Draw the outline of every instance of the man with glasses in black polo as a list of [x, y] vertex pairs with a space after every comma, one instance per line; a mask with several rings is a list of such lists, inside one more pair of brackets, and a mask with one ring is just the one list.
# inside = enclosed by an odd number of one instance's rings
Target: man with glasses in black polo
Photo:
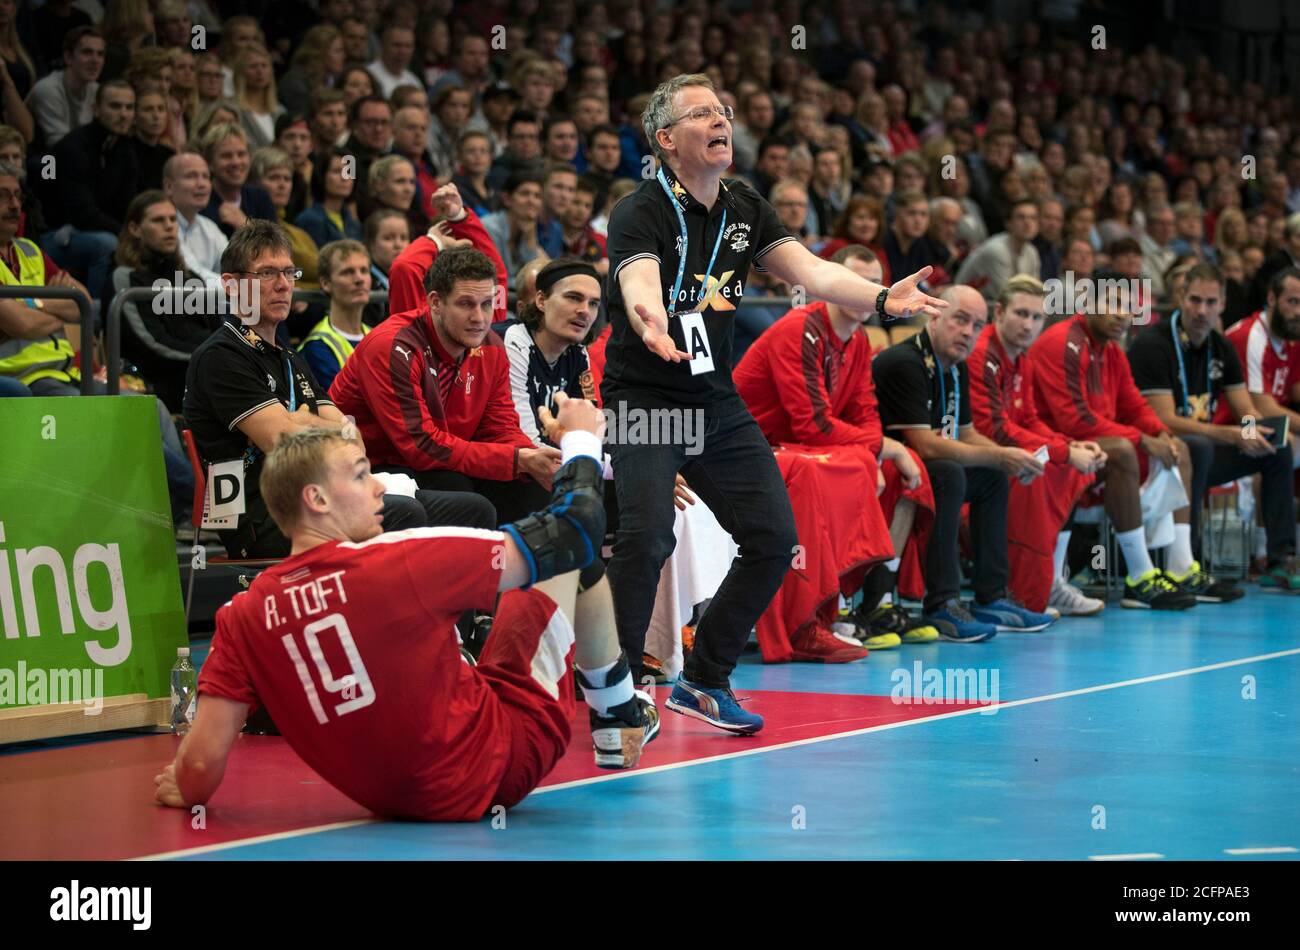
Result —
[[721, 178], [732, 161], [732, 110], [720, 104], [710, 80], [704, 75], [680, 75], [660, 85], [651, 96], [641, 121], [661, 166], [612, 212], [608, 241], [610, 267], [606, 297], [612, 327], [602, 388], [603, 407], [616, 420], [608, 433], [619, 509], [619, 525], [609, 568], [620, 640], [640, 682], [640, 662], [662, 565], [674, 547], [673, 488], [679, 471], [738, 544], [741, 551], [697, 627], [695, 645], [667, 703], [668, 708], [733, 733], [750, 734], [762, 729], [762, 716], [742, 710], [730, 689], [729, 678], [755, 623], [779, 587], [798, 549], [789, 499], [769, 444], [736, 392], [732, 377], [732, 325], [751, 263], [815, 297], [857, 310], [875, 309], [894, 317], [936, 312], [947, 305], [916, 290], [928, 268], [886, 289], [837, 264], [815, 257], [781, 223], [773, 207], [742, 180]]
[[[256, 219], [236, 231], [221, 257], [222, 289], [232, 301], [233, 316], [193, 352], [187, 374], [183, 409], [200, 455], [210, 465], [243, 460], [229, 473], [243, 498], [243, 510], [234, 525], [217, 531], [230, 556], [239, 558], [286, 557], [290, 544], [276, 526], [260, 495], [258, 480], [264, 459], [282, 435], [308, 427], [342, 428], [347, 421], [316, 381], [301, 354], [276, 342], [276, 330], [289, 314], [295, 282], [303, 273], [294, 266], [288, 237], [277, 223]], [[440, 524], [495, 528], [493, 510], [485, 500], [468, 492], [416, 492], [416, 498], [385, 494], [382, 525], [386, 531]]]

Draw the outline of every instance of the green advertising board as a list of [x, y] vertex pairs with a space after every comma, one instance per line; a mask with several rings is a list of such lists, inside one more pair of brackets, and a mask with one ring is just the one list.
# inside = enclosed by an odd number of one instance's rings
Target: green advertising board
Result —
[[140, 696], [155, 701], [169, 696], [169, 674], [178, 647], [188, 645], [156, 403], [152, 396], [82, 396], [61, 398], [0, 398], [0, 639], [0, 717], [13, 720], [15, 707], [69, 708], [79, 687], [84, 716], [65, 717], [66, 732], [97, 731], [126, 723], [117, 716], [96, 722], [91, 700]]

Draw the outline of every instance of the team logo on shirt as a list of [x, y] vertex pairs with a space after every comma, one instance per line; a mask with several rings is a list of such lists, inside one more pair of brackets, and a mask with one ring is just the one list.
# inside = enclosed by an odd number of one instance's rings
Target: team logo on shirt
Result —
[[[732, 295], [732, 289], [727, 287], [727, 283], [734, 274], [734, 270], [725, 271], [719, 278], [708, 274], [705, 290], [699, 301], [698, 310], [702, 311], [711, 308], [719, 312], [736, 310], [735, 305], [727, 298]], [[696, 279], [703, 281], [707, 278], [705, 274], [695, 274]], [[740, 291], [735, 291], [738, 296]]]
[[592, 374], [590, 370], [585, 370], [580, 376], [578, 381], [582, 391], [584, 398], [595, 401], [596, 395], [593, 378]]
[[409, 362], [411, 358], [411, 353], [401, 345], [394, 345], [394, 350], [404, 357]]
[[267, 376], [269, 390], [274, 393], [276, 389], [276, 381], [272, 374], [268, 373]]
[[1212, 359], [1209, 370], [1209, 379], [1216, 380], [1222, 379], [1224, 372], [1223, 360], [1218, 359]]
[[471, 389], [474, 378], [474, 374], [471, 372], [466, 374], [464, 391], [467, 397], [471, 394]]
[[739, 222], [731, 225], [724, 231], [723, 241], [728, 243], [733, 251], [738, 253], [744, 251], [749, 245], [748, 237], [751, 227], [748, 223]]

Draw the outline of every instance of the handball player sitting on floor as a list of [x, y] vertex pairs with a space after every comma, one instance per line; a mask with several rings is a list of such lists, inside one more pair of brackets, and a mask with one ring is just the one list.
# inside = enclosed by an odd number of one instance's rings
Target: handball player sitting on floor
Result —
[[[597, 553], [605, 528], [600, 460], [604, 416], [589, 402], [559, 394], [557, 419], [545, 411], [543, 423], [564, 454], [549, 507], [499, 529], [425, 528], [381, 534], [382, 488], [359, 445], [339, 431], [315, 428], [284, 436], [267, 458], [260, 482], [271, 512], [292, 543], [292, 556], [264, 573], [218, 612], [213, 646], [199, 676], [200, 709], [172, 764], [155, 778], [157, 802], [179, 808], [209, 801], [222, 780], [231, 748], [251, 709], [264, 702], [291, 747], [333, 786], [382, 817], [475, 821], [496, 806], [512, 807], [537, 787], [568, 746], [575, 693], [571, 664], [575, 663], [590, 717], [597, 766], [631, 768], [659, 728], [659, 716], [648, 694], [634, 690], [627, 658], [619, 649], [609, 588]], [[453, 621], [468, 609], [492, 609], [499, 590], [505, 592], [477, 669], [461, 659]]]

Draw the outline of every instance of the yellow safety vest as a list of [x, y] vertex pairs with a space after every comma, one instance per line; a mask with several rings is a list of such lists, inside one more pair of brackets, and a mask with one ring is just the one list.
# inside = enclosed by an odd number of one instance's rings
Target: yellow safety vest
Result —
[[[328, 313], [325, 318], [316, 325], [308, 336], [299, 347], [299, 351], [304, 350], [307, 344], [314, 340], [322, 341], [335, 356], [340, 370], [355, 349], [353, 343], [335, 329], [331, 324]], [[362, 333], [363, 337], [372, 329], [368, 326], [362, 323]]]
[[[52, 378], [65, 382], [79, 382], [79, 373], [75, 365], [75, 353], [63, 330], [60, 329], [50, 336], [33, 340], [14, 339], [0, 343], [0, 375], [9, 376], [27, 385], [40, 378]], [[43, 254], [38, 246], [29, 239], [16, 237], [12, 240], [18, 256], [19, 272], [16, 278], [5, 263], [0, 260], [0, 282], [6, 285], [42, 285], [46, 283]]]

